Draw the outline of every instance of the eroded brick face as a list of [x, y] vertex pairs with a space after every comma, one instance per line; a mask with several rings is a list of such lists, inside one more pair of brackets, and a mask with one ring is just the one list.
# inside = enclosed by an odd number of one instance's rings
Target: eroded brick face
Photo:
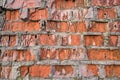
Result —
[[120, 0], [0, 0], [0, 80], [120, 80]]

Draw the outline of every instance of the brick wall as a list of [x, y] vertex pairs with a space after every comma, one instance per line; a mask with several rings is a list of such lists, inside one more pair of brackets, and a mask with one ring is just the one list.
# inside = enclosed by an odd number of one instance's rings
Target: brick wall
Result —
[[0, 35], [0, 75], [0, 79], [2, 80], [6, 79], [11, 80], [120, 80], [120, 22], [120, 0], [0, 0], [0, 30], [1, 28]]

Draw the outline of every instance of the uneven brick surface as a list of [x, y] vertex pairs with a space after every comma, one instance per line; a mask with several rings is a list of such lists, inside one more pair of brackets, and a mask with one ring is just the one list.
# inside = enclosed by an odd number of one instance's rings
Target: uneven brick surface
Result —
[[0, 80], [120, 80], [120, 0], [0, 0]]

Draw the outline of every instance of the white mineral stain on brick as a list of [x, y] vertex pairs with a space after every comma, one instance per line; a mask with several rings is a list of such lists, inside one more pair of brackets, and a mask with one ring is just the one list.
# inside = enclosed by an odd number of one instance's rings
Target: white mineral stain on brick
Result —
[[68, 43], [70, 46], [71, 42], [71, 36], [69, 36], [68, 39]]
[[94, 13], [93, 8], [88, 8], [90, 9], [87, 9], [84, 11], [85, 15], [84, 13], [85, 18], [94, 18]]
[[101, 65], [99, 65], [98, 68], [99, 71], [98, 72], [99, 77], [101, 78], [105, 78], [106, 75], [105, 70], [105, 66]]
[[11, 72], [11, 71], [10, 67], [2, 67], [1, 76], [5, 77], [6, 78], [10, 78]]
[[12, 66], [11, 74], [10, 75], [10, 79], [15, 79], [19, 76], [20, 72], [18, 70], [19, 66]]
[[118, 42], [117, 46], [120, 46], [120, 36], [118, 36], [118, 41], [117, 44]]
[[73, 51], [72, 49], [72, 54], [70, 58], [72, 60], [83, 60], [85, 57], [84, 53], [82, 49], [78, 49], [76, 50], [75, 48]]

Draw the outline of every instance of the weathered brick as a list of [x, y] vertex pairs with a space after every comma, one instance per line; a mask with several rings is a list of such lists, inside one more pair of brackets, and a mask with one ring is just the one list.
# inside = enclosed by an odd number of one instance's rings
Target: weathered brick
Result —
[[120, 4], [120, 1], [118, 0], [91, 0], [91, 5], [94, 6], [116, 6]]
[[62, 45], [68, 45], [75, 46], [79, 46], [81, 42], [80, 43], [81, 39], [81, 36], [79, 35], [65, 35], [63, 36], [62, 37]]
[[2, 52], [2, 55], [1, 59], [2, 57], [2, 61], [31, 61], [35, 60], [35, 58], [34, 54], [29, 51], [25, 50], [21, 51], [23, 50], [17, 50], [19, 51], [15, 50], [6, 50]]
[[[64, 0], [55, 0], [55, 8], [58, 9], [71, 9], [75, 7], [75, 2], [72, 0], [66, 0], [68, 1]], [[62, 4], [62, 5], [61, 6], [61, 4]]]
[[13, 0], [15, 1], [11, 0], [7, 0], [4, 4], [4, 7], [8, 9], [17, 9], [22, 8], [24, 0]]
[[29, 8], [33, 8], [42, 7], [42, 3], [41, 0], [26, 0], [25, 2], [24, 0], [24, 5], [22, 6]]
[[93, 49], [89, 49], [87, 52], [88, 59], [91, 60], [105, 60], [105, 53], [108, 51], [106, 50]]
[[98, 36], [88, 35], [86, 36], [85, 37], [85, 46], [103, 46], [104, 40], [103, 36]]
[[6, 22], [4, 27], [3, 30], [6, 31], [15, 31], [13, 32], [18, 31], [38, 31], [42, 28], [40, 28], [40, 23], [38, 22], [23, 22], [17, 21], [19, 22], [15, 22], [9, 23], [11, 22]]
[[107, 25], [108, 23], [95, 22], [91, 22], [91, 25], [89, 29], [88, 27], [88, 31], [91, 32], [106, 32], [107, 30]]
[[109, 25], [110, 31], [113, 32], [120, 32], [120, 22], [118, 21], [114, 22], [111, 22]]
[[63, 21], [70, 20], [72, 18], [71, 14], [71, 10], [51, 10], [50, 17], [51, 20]]
[[16, 46], [17, 44], [16, 40], [16, 36], [2, 36], [1, 41], [2, 42], [0, 42], [2, 46]]
[[57, 35], [45, 34], [40, 34], [42, 35], [38, 35], [38, 43], [41, 45], [57, 45]]
[[120, 60], [120, 54], [119, 50], [110, 50], [106, 52], [106, 60]]
[[0, 71], [1, 75], [0, 78], [6, 78], [6, 79], [11, 77], [12, 73], [12, 67], [7, 66], [3, 66], [2, 68], [1, 66], [1, 73]]
[[90, 8], [86, 9], [88, 8], [85, 8], [81, 9], [80, 10], [78, 9], [71, 10], [72, 12], [72, 19], [74, 20], [78, 20], [89, 19], [93, 19], [95, 15], [94, 12], [93, 8]]
[[120, 38], [119, 40], [120, 36], [109, 36], [109, 46], [119, 46], [120, 45], [119, 42]]
[[82, 22], [71, 22], [69, 28], [71, 33], [72, 32], [86, 32], [87, 30], [86, 26], [86, 22], [84, 21], [80, 21]]
[[60, 49], [59, 52], [59, 59], [62, 60], [66, 60], [70, 58], [70, 53], [71, 55], [70, 49]]
[[52, 31], [56, 32], [58, 29], [58, 22], [56, 21], [47, 21], [46, 30], [47, 31]]
[[70, 77], [74, 75], [74, 68], [70, 65], [64, 65], [66, 66], [60, 65], [55, 65], [54, 67], [55, 71], [54, 69], [54, 75], [53, 73], [54, 77]]
[[14, 10], [16, 11], [6, 11], [6, 17], [5, 15], [6, 19], [7, 20], [19, 20], [20, 18], [20, 14], [19, 10]]
[[120, 75], [120, 66], [118, 65], [107, 65], [106, 67], [105, 65], [106, 75], [108, 77], [119, 77]]
[[51, 71], [51, 67], [48, 65], [49, 66], [43, 65], [32, 65], [34, 66], [30, 66], [29, 71], [31, 77], [38, 77], [45, 78], [49, 77], [49, 75]]
[[87, 65], [87, 69], [88, 75], [86, 76], [98, 76], [98, 70], [97, 65]]
[[56, 49], [47, 49], [44, 48], [40, 49], [40, 58], [41, 60], [52, 59], [57, 59], [57, 56], [58, 54]]
[[58, 31], [61, 32], [68, 32], [69, 30], [69, 23], [65, 22], [59, 22], [58, 25]]
[[101, 49], [102, 50], [98, 49], [90, 49], [87, 51], [88, 57], [88, 59], [91, 60], [120, 60], [120, 54], [119, 56], [120, 52], [117, 50], [113, 50]]
[[48, 18], [48, 9], [30, 9], [29, 16], [31, 17], [28, 19], [33, 20], [44, 20]]
[[84, 7], [86, 4], [85, 0], [75, 0], [76, 4], [76, 7]]
[[79, 48], [77, 49], [71, 49], [70, 60], [85, 60], [86, 59], [86, 55], [84, 51], [84, 49]]
[[21, 38], [21, 44], [20, 42], [21, 46], [35, 46], [35, 42], [36, 44], [35, 39], [35, 35], [23, 35]]
[[98, 10], [98, 19], [112, 19], [116, 18], [116, 13], [114, 8], [98, 8], [97, 12]]
[[26, 66], [21, 66], [20, 69], [20, 75], [22, 78], [26, 76], [28, 74], [29, 70], [27, 69], [30, 69]]
[[80, 76], [87, 77], [99, 76], [98, 75], [98, 69], [97, 65], [94, 65], [90, 64], [88, 65], [80, 65], [79, 70], [79, 72]]

